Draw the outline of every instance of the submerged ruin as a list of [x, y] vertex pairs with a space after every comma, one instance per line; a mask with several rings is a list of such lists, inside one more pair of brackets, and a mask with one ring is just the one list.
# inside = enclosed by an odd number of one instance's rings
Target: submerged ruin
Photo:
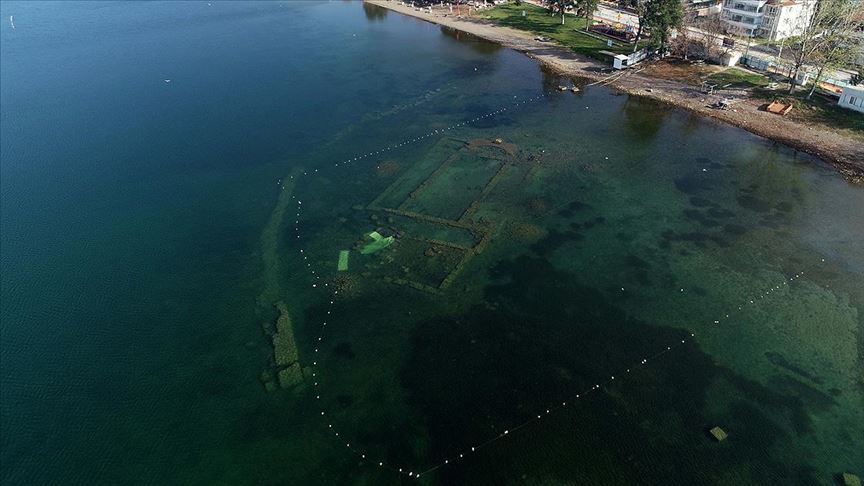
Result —
[[[288, 308], [282, 300], [274, 304], [279, 314], [275, 324], [275, 329], [271, 326], [264, 324], [265, 333], [270, 334], [273, 350], [273, 361], [271, 369], [262, 372], [261, 380], [267, 390], [272, 391], [276, 389], [276, 384], [283, 389], [290, 389], [302, 383], [304, 378], [304, 371], [300, 363], [294, 335], [294, 331]], [[273, 379], [275, 373], [276, 380]]]
[[[373, 233], [373, 240], [382, 231], [393, 236], [398, 242], [388, 256], [386, 265], [372, 265], [374, 271], [386, 282], [410, 287], [428, 293], [437, 294], [449, 288], [468, 263], [488, 245], [497, 227], [493, 218], [478, 215], [487, 199], [505, 178], [531, 169], [529, 159], [523, 157], [517, 145], [498, 138], [466, 140], [447, 138], [440, 141], [442, 158], [428, 158], [409, 164], [390, 163], [386, 174], [393, 177], [392, 182], [368, 204], [354, 209], [370, 213], [371, 221], [388, 223]], [[369, 253], [365, 247], [359, 252]], [[529, 174], [519, 174], [520, 179]]]

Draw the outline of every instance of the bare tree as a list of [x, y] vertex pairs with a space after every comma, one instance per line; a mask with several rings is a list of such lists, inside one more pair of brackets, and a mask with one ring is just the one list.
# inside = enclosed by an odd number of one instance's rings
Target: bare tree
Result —
[[690, 29], [696, 25], [698, 18], [698, 12], [694, 10], [689, 9], [684, 12], [682, 27], [677, 30], [677, 35], [672, 44], [672, 52], [687, 61], [691, 50], [691, 44], [695, 44], [695, 35]]
[[836, 62], [836, 56], [839, 55], [845, 40], [853, 34], [856, 26], [860, 28], [860, 20], [856, 20], [860, 8], [854, 0], [820, 0], [817, 4], [814, 13], [802, 32], [790, 47], [793, 53], [793, 60], [790, 72], [790, 80], [789, 95], [794, 92], [796, 80], [802, 68], [808, 64], [815, 64], [819, 66], [819, 76], [832, 62]]
[[857, 33], [864, 28], [864, 21], [856, 6], [848, 2], [836, 2], [831, 6], [833, 19], [816, 43], [816, 47], [811, 60], [813, 65], [817, 66], [817, 73], [807, 97], [811, 98], [826, 69], [838, 68], [852, 66], [860, 55], [863, 44], [861, 38]]
[[726, 25], [718, 13], [703, 17], [697, 18], [693, 25], [695, 28], [694, 41], [695, 47], [700, 49], [703, 57], [707, 59], [721, 59], [734, 49], [734, 44], [724, 42]]

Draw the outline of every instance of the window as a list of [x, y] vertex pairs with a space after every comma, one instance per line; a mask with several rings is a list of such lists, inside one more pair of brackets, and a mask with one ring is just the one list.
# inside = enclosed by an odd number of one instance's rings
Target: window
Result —
[[852, 105], [856, 105], [856, 97], [852, 96], [850, 96], [849, 99], [849, 104]]

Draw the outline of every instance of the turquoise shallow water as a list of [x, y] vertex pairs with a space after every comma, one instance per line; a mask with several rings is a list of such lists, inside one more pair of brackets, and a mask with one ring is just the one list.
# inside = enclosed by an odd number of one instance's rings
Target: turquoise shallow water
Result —
[[[424, 476], [429, 484], [830, 484], [845, 469], [864, 473], [862, 356], [863, 193], [811, 158], [742, 131], [593, 86], [575, 95], [554, 90], [563, 81], [517, 53], [415, 20], [348, 2], [0, 3], [0, 80], [2, 360], [2, 479], [8, 484], [396, 484], [401, 477], [371, 459], [422, 470], [452, 458], [565, 400], [571, 405]], [[290, 305], [301, 363], [310, 366], [322, 320], [330, 320], [315, 371], [321, 387], [266, 392], [259, 380], [273, 353], [261, 323], [274, 321], [273, 295]], [[337, 277], [336, 256], [374, 229], [402, 232], [394, 247], [366, 257], [352, 252], [350, 271]], [[291, 199], [273, 247], [264, 240], [285, 179], [300, 166], [306, 171], [293, 188], [305, 208], [297, 219]], [[347, 166], [332, 164], [535, 98], [532, 102]], [[429, 292], [459, 263], [462, 253], [428, 240], [473, 246], [483, 233], [489, 239], [440, 292]], [[407, 211], [466, 221], [478, 234], [380, 211], [402, 206]], [[682, 338], [686, 343], [613, 383], [607, 379]], [[345, 290], [332, 306], [314, 276]], [[501, 138], [513, 152], [463, 142]], [[730, 438], [716, 445], [704, 433], [717, 424]], [[275, 248], [279, 268], [267, 262], [267, 248]], [[573, 400], [605, 378], [601, 390]], [[345, 439], [369, 458], [349, 453]]]

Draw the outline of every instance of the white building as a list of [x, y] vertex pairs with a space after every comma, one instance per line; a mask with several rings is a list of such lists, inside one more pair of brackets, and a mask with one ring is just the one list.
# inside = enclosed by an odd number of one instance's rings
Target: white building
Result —
[[682, 0], [685, 11], [691, 11], [696, 13], [698, 17], [702, 17], [720, 13], [722, 9], [723, 0]]
[[813, 14], [816, 6], [816, 0], [724, 0], [722, 16], [730, 32], [747, 37], [763, 37], [774, 41], [802, 34]]
[[838, 102], [838, 106], [864, 113], [864, 87], [857, 87], [845, 86]]

